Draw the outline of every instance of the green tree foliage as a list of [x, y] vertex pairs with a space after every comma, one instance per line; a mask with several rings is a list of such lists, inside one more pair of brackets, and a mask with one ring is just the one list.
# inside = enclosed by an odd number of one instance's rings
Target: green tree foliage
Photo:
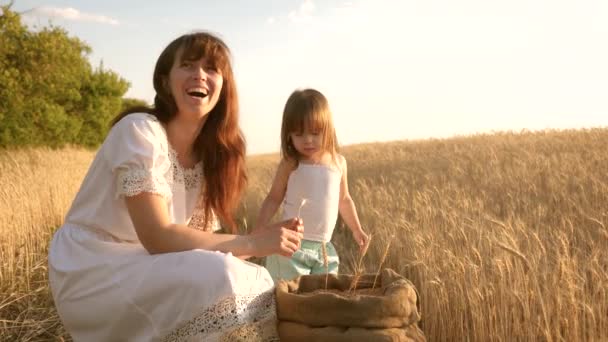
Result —
[[0, 20], [0, 147], [17, 146], [38, 146], [43, 145], [55, 147], [67, 144], [73, 144], [94, 147], [101, 143], [107, 132], [111, 120], [123, 107], [125, 103], [136, 103], [140, 100], [122, 98], [128, 89], [129, 83], [111, 70], [104, 69], [103, 65], [93, 68], [87, 58], [92, 49], [76, 37], [70, 37], [64, 29], [50, 25], [34, 31], [24, 25], [19, 14], [11, 10], [9, 5], [1, 7]]
[[122, 105], [122, 109], [120, 110], [125, 110], [129, 108], [136, 107], [141, 107], [143, 106], [148, 107], [151, 105], [145, 101], [139, 99], [129, 98], [123, 98]]

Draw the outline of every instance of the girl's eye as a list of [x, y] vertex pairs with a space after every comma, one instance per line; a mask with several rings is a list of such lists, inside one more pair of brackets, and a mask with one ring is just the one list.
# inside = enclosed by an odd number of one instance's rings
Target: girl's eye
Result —
[[207, 65], [205, 68], [205, 70], [211, 71], [216, 73], [220, 70], [216, 67], [218, 66], [212, 65]]
[[303, 134], [301, 133], [294, 133], [294, 136], [298, 137], [302, 137]]
[[182, 67], [188, 68], [192, 66], [192, 62], [187, 61], [183, 61], [181, 64]]

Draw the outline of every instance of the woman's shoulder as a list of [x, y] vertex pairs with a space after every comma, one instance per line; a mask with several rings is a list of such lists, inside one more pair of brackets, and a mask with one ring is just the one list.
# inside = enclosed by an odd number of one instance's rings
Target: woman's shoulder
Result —
[[145, 153], [151, 156], [168, 154], [169, 149], [168, 142], [165, 130], [160, 121], [154, 115], [146, 113], [132, 113], [123, 117], [114, 124], [104, 142], [102, 149], [107, 158], [112, 159], [119, 155], [139, 154]]
[[116, 122], [115, 126], [130, 126], [134, 125], [141, 126], [147, 126], [154, 129], [164, 131], [164, 129], [161, 123], [156, 116], [148, 113], [140, 112], [137, 112], [128, 114], [123, 117], [117, 122]]
[[159, 120], [159, 119], [152, 114], [136, 112], [137, 113], [131, 113], [125, 116], [115, 123], [111, 130], [110, 134], [128, 137], [141, 137], [147, 139], [152, 139], [162, 141], [160, 142], [167, 140], [165, 128]]

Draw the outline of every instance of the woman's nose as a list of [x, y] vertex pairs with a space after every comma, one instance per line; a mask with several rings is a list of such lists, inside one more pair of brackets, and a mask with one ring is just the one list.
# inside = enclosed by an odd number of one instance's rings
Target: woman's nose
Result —
[[195, 69], [193, 77], [198, 80], [198, 79], [202, 80], [206, 80], [207, 78], [207, 73], [204, 69], [203, 67], [197, 67]]

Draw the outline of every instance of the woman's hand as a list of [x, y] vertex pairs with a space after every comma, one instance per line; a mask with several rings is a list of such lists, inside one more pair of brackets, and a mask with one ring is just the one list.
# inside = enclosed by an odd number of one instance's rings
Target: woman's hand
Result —
[[293, 218], [280, 222], [276, 223], [264, 228], [255, 230], [249, 235], [253, 244], [252, 251], [254, 256], [261, 257], [273, 254], [278, 254], [287, 257], [291, 257], [300, 247], [301, 240], [303, 237], [303, 224], [301, 219], [297, 218]]

